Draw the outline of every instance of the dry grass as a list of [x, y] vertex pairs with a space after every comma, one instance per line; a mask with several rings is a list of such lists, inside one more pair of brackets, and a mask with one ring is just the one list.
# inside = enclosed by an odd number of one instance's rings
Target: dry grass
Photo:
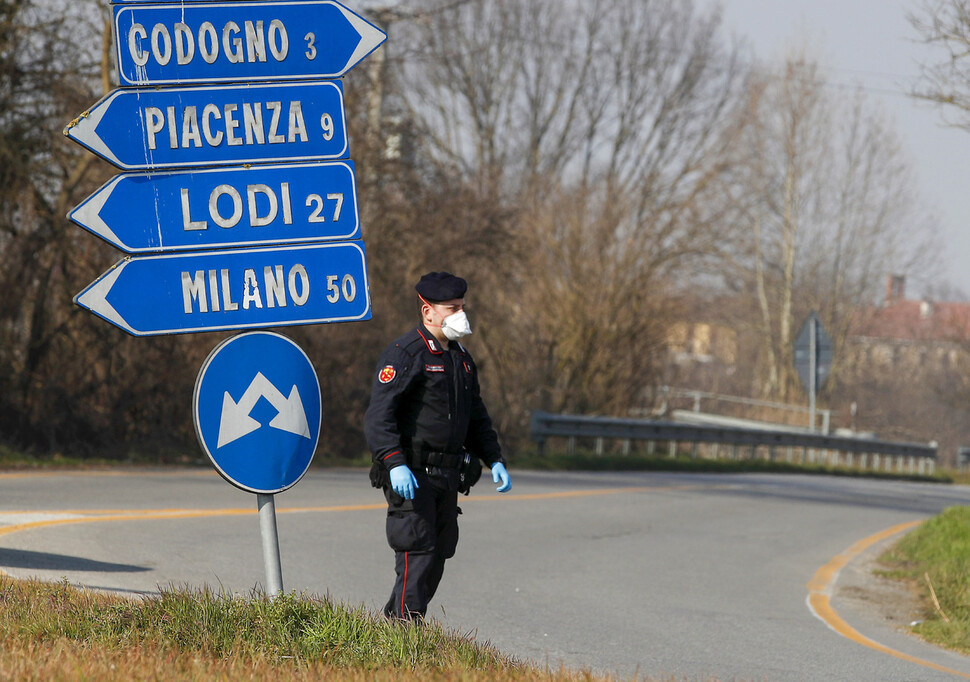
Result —
[[68, 585], [0, 578], [0, 680], [154, 680], [265, 680], [410, 681], [441, 680], [531, 682], [607, 681], [611, 678], [586, 671], [545, 670], [518, 662], [469, 637], [446, 631], [433, 623], [423, 627], [388, 622], [381, 617], [321, 600], [290, 595], [271, 600], [256, 595], [250, 600], [204, 592], [174, 591], [140, 601], [76, 589]]
[[108, 682], [138, 680], [176, 681], [247, 680], [298, 682], [313, 680], [330, 680], [352, 682], [386, 681], [461, 680], [476, 682], [491, 680], [506, 680], [518, 682], [544, 682], [552, 680], [600, 680], [605, 678], [579, 673], [553, 673], [537, 670], [499, 671], [440, 670], [419, 668], [407, 670], [393, 668], [371, 669], [348, 669], [316, 664], [303, 665], [234, 658], [222, 658], [155, 648], [147, 645], [117, 649], [80, 643], [62, 638], [45, 642], [6, 641], [0, 654], [0, 679], [48, 681], [59, 680], [69, 681], [86, 680]]

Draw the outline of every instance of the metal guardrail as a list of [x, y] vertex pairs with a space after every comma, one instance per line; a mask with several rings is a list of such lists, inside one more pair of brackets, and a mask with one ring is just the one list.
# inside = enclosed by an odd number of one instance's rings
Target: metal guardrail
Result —
[[[811, 414], [810, 407], [774, 401], [761, 400], [738, 396], [665, 386], [661, 386], [656, 390], [663, 401], [660, 414], [666, 414], [669, 409], [668, 403], [670, 399], [683, 398], [689, 399], [693, 406], [693, 411], [700, 412], [702, 399], [714, 403], [722, 402], [740, 404], [753, 407], [760, 407], [782, 412], [803, 414], [808, 418]], [[831, 410], [825, 409], [817, 409], [815, 413], [823, 419], [821, 425], [814, 424], [822, 433], [828, 434], [831, 417]]]
[[531, 438], [538, 443], [541, 454], [547, 438], [556, 437], [597, 439], [597, 451], [602, 452], [602, 439], [616, 439], [628, 442], [634, 440], [671, 443], [671, 455], [676, 443], [685, 442], [695, 444], [692, 453], [695, 457], [697, 444], [711, 444], [716, 458], [718, 445], [733, 445], [732, 455], [737, 459], [739, 447], [762, 448], [766, 448], [771, 459], [777, 459], [779, 448], [786, 448], [785, 460], [818, 461], [868, 468], [928, 473], [932, 473], [937, 453], [937, 446], [821, 434], [688, 424], [654, 420], [553, 414], [535, 410], [531, 419]]

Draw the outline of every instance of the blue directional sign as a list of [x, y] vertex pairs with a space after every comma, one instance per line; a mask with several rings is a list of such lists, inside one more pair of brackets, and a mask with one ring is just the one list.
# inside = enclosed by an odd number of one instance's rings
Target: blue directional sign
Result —
[[348, 153], [342, 86], [334, 80], [296, 83], [145, 89], [117, 89], [110, 93], [65, 128], [64, 134], [113, 164], [125, 170], [176, 168], [213, 165], [238, 165], [246, 163], [323, 160], [345, 157]]
[[346, 7], [331, 0], [301, 0], [260, 2], [204, 2], [184, 4], [116, 5], [114, 15], [119, 73], [121, 85], [143, 85], [339, 78], [386, 40], [385, 33]]
[[215, 168], [189, 171], [132, 173], [117, 175], [69, 213], [71, 220], [127, 253], [161, 252], [277, 243], [284, 244], [316, 241], [358, 239], [360, 234], [353, 161], [266, 165], [228, 169]]
[[370, 303], [363, 242], [353, 241], [282, 247], [234, 249], [132, 257], [123, 259], [75, 297], [75, 303], [135, 336], [141, 336], [362, 320], [370, 319]]
[[245, 491], [263, 494], [274, 494], [295, 485], [308, 469], [318, 442], [322, 411], [320, 386], [312, 364], [300, 347], [286, 337], [270, 332], [248, 332], [228, 339], [215, 348], [205, 362], [198, 376], [194, 392], [193, 413], [197, 435], [203, 449], [216, 469], [226, 480]]

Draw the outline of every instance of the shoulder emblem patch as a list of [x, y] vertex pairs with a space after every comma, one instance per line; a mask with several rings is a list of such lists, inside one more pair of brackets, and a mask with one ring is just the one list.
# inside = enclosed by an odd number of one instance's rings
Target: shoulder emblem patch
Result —
[[396, 376], [396, 372], [395, 368], [391, 365], [387, 365], [380, 370], [378, 377], [380, 383], [385, 384], [390, 383]]

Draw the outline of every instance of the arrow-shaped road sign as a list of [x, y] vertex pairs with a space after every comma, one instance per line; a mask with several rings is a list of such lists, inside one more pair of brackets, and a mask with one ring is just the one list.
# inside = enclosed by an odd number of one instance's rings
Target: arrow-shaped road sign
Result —
[[277, 416], [269, 422], [268, 426], [310, 439], [310, 433], [306, 415], [297, 385], [293, 383], [288, 398], [270, 381], [260, 372], [258, 372], [238, 402], [234, 401], [228, 390], [224, 393], [217, 448], [222, 447], [245, 436], [261, 427], [261, 423], [249, 415], [260, 398], [265, 398], [277, 411]]
[[370, 319], [370, 304], [363, 242], [351, 241], [286, 247], [237, 249], [132, 257], [124, 258], [75, 297], [76, 303], [135, 336], [140, 336], [363, 320]]
[[113, 178], [68, 214], [71, 220], [127, 253], [160, 252], [266, 244], [288, 244], [327, 240], [351, 240], [360, 237], [353, 161], [327, 163], [266, 165], [243, 168], [121, 174]]
[[115, 5], [114, 16], [119, 73], [121, 85], [143, 85], [340, 78], [387, 39], [385, 33], [346, 7], [332, 0], [301, 0], [297, 2], [202, 2], [183, 4]]
[[306, 161], [341, 158], [348, 154], [342, 86], [335, 80], [295, 83], [148, 89], [115, 89], [65, 127], [64, 134], [118, 167], [128, 170], [293, 161]]

